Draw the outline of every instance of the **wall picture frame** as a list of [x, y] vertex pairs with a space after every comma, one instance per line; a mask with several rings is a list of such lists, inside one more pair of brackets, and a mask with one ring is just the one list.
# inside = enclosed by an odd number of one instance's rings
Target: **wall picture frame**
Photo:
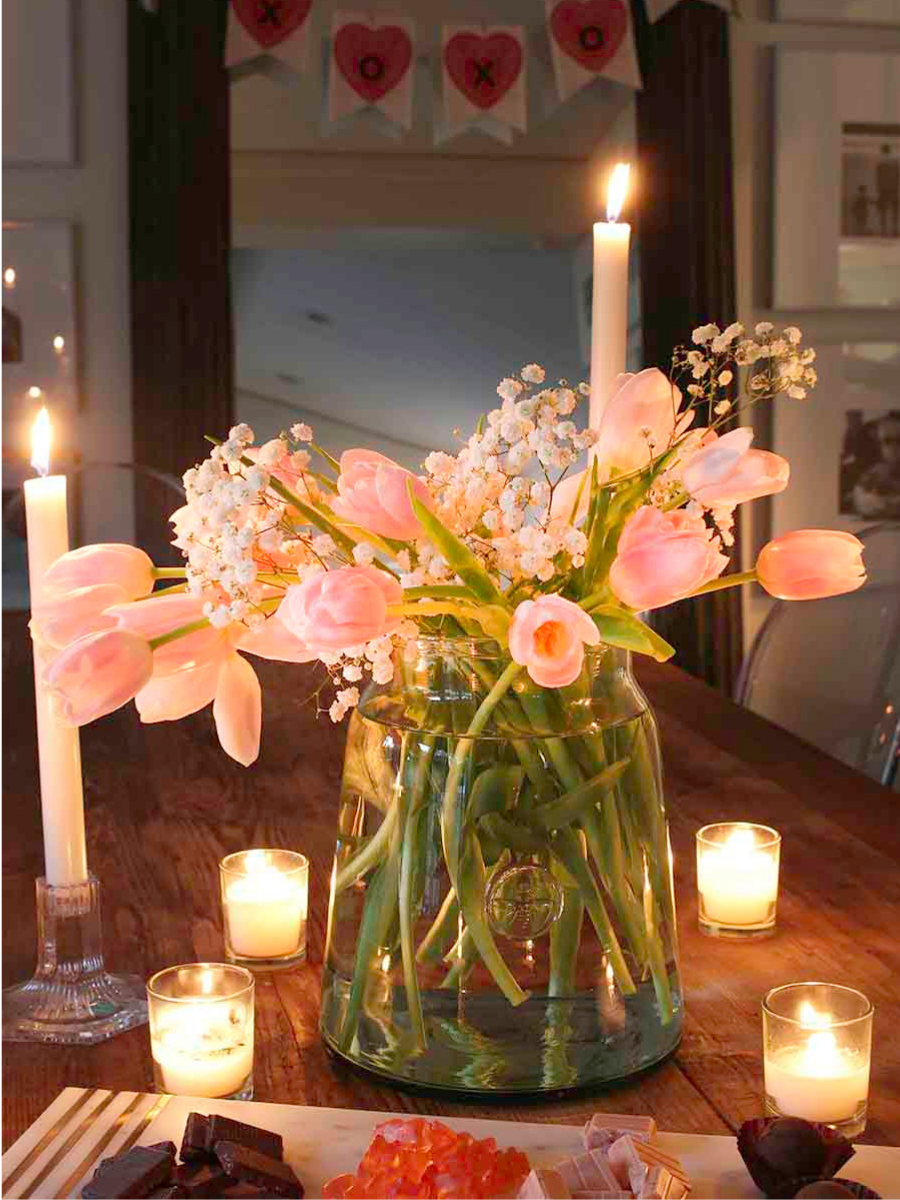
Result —
[[73, 0], [8, 0], [2, 6], [3, 40], [16, 52], [5, 56], [2, 82], [3, 122], [3, 167], [74, 166], [77, 160], [75, 35]]

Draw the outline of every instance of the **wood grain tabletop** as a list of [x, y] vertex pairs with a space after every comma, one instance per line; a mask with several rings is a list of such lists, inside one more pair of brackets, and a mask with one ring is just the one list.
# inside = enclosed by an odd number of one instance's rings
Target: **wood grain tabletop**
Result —
[[[146, 976], [166, 965], [224, 956], [216, 864], [224, 854], [256, 844], [300, 849], [311, 858], [309, 958], [302, 968], [257, 978], [256, 1099], [274, 1102], [577, 1123], [594, 1109], [651, 1114], [668, 1131], [726, 1134], [762, 1111], [761, 998], [771, 986], [814, 977], [863, 989], [876, 1005], [868, 1142], [900, 1145], [900, 813], [898, 797], [748, 712], [676, 668], [640, 661], [636, 672], [660, 720], [674, 857], [687, 1024], [682, 1045], [669, 1061], [635, 1081], [573, 1100], [463, 1104], [417, 1096], [360, 1078], [326, 1057], [317, 1033], [320, 976], [344, 731], [305, 703], [313, 685], [308, 668], [257, 661], [264, 697], [263, 747], [258, 763], [248, 771], [231, 762], [218, 747], [209, 710], [177, 723], [142, 727], [132, 705], [81, 732], [90, 866], [101, 881], [107, 965]], [[4, 615], [3, 985], [15, 983], [33, 973], [35, 941], [34, 879], [43, 869], [30, 646], [22, 613]], [[738, 818], [774, 825], [784, 834], [778, 934], [765, 942], [738, 944], [707, 939], [698, 933], [693, 834], [702, 823]], [[147, 1029], [142, 1027], [94, 1048], [3, 1045], [3, 1143], [6, 1148], [67, 1085], [150, 1091], [152, 1078]]]

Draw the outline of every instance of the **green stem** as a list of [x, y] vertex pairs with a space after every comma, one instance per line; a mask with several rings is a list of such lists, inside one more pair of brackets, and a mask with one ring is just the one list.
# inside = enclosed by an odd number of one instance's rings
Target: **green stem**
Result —
[[152, 572], [154, 579], [177, 578], [185, 578], [187, 573], [185, 567], [154, 567]]
[[459, 907], [455, 891], [451, 886], [428, 932], [417, 949], [416, 958], [421, 964], [438, 958], [443, 954], [450, 937], [456, 935], [458, 929]]
[[387, 851], [397, 820], [397, 811], [396, 804], [392, 804], [388, 809], [379, 828], [362, 849], [342, 867], [335, 877], [334, 886], [335, 896], [344, 890], [383, 859]]
[[181, 593], [187, 590], [187, 583], [181, 583], [156, 590], [143, 597], [139, 597], [135, 602], [139, 602], [150, 599], [156, 599], [164, 596]]
[[746, 583], [758, 581], [758, 574], [755, 568], [747, 571], [733, 573], [711, 581], [699, 588], [687, 598], [691, 598], [712, 592], [742, 585]]
[[202, 618], [184, 625], [149, 640], [149, 647], [153, 651], [177, 639], [198, 631], [209, 626], [209, 618]]
[[427, 805], [425, 791], [434, 750], [434, 738], [428, 738], [425, 742], [425, 751], [419, 755], [412, 787], [412, 792], [403, 824], [400, 852], [401, 860], [399, 884], [399, 911], [402, 965], [407, 1002], [414, 1039], [415, 1052], [422, 1053], [426, 1050], [426, 1037], [422, 1007], [416, 971], [416, 950], [413, 931], [415, 903], [414, 884], [418, 853], [421, 849], [417, 831]]

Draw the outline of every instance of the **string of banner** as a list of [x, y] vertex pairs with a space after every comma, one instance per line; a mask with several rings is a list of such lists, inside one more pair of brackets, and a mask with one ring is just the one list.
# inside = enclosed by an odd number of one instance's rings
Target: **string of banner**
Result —
[[[345, 120], [364, 114], [379, 131], [396, 138], [411, 129], [416, 52], [415, 23], [403, 15], [340, 11], [333, 14], [328, 48], [325, 117], [332, 128], [340, 128]], [[435, 119], [435, 142], [442, 142], [466, 130], [478, 129], [506, 143], [527, 130], [526, 76], [528, 40], [524, 25], [443, 24], [440, 37], [441, 101]], [[629, 0], [543, 0], [546, 35], [554, 85], [546, 108], [565, 101], [600, 77], [638, 90], [641, 85]], [[300, 74], [307, 70], [313, 0], [230, 0], [225, 63], [230, 68], [267, 54]], [[644, 0], [649, 21], [656, 22], [681, 0]], [[707, 0], [728, 9], [732, 0]]]

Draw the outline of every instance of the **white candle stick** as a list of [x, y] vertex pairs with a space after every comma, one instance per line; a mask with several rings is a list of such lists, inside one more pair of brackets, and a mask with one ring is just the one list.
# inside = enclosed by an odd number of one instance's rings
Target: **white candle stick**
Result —
[[630, 167], [620, 162], [614, 169], [609, 186], [607, 200], [607, 221], [595, 223], [593, 227], [593, 258], [590, 425], [596, 429], [617, 375], [625, 371], [627, 339], [628, 299], [628, 261], [631, 226], [617, 221], [626, 195]]
[[[38, 641], [34, 645], [34, 665], [40, 780], [46, 880], [52, 886], [70, 886], [85, 882], [88, 877], [79, 735], [78, 729], [62, 724], [52, 713], [47, 695], [41, 683], [42, 664]], [[39, 608], [45, 571], [69, 548], [65, 475], [49, 476], [50, 423], [46, 408], [42, 408], [34, 426], [32, 464], [41, 476], [24, 482], [30, 595], [32, 614]]]

